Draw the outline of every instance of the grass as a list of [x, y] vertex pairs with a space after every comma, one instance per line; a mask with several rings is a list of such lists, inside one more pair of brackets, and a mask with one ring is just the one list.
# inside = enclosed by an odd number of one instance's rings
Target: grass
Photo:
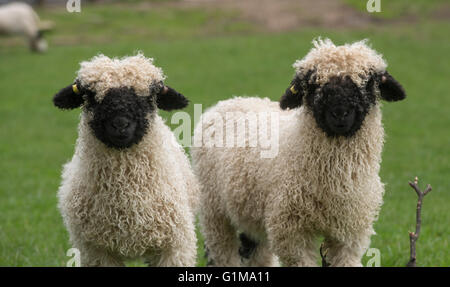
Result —
[[[404, 266], [409, 256], [408, 231], [414, 228], [416, 196], [406, 183], [417, 175], [421, 184], [431, 183], [434, 191], [424, 200], [422, 233], [418, 243], [418, 264], [422, 266], [450, 266], [449, 241], [450, 227], [449, 223], [450, 183], [448, 177], [450, 173], [448, 128], [450, 124], [448, 88], [450, 38], [441, 36], [449, 33], [449, 22], [420, 22], [406, 26], [389, 26], [364, 30], [348, 30], [330, 31], [311, 29], [276, 34], [254, 33], [252, 23], [232, 24], [230, 13], [192, 9], [176, 10], [162, 7], [147, 13], [135, 8], [127, 11], [123, 6], [104, 6], [84, 7], [81, 14], [74, 15], [58, 10], [42, 11], [43, 18], [55, 21], [57, 29], [49, 35], [50, 51], [42, 55], [30, 54], [26, 48], [13, 41], [0, 44], [0, 85], [1, 89], [0, 128], [0, 266], [64, 266], [67, 260], [68, 236], [56, 207], [56, 193], [60, 180], [61, 167], [73, 154], [79, 110], [64, 112], [55, 109], [51, 103], [52, 94], [72, 81], [79, 62], [102, 52], [110, 56], [123, 56], [141, 49], [148, 57], [154, 57], [168, 76], [167, 83], [188, 96], [192, 103], [201, 103], [205, 108], [233, 95], [256, 95], [277, 100], [293, 75], [291, 64], [310, 50], [310, 40], [319, 35], [330, 37], [339, 44], [369, 37], [374, 48], [382, 52], [389, 63], [389, 70], [406, 88], [409, 97], [405, 102], [384, 104], [384, 121], [387, 137], [383, 155], [381, 178], [386, 184], [385, 202], [375, 228], [378, 234], [372, 237], [372, 247], [380, 249], [382, 266]], [[199, 245], [199, 266], [205, 265], [201, 239]], [[185, 110], [192, 114], [193, 104]], [[170, 119], [170, 113], [163, 112], [163, 116]]]

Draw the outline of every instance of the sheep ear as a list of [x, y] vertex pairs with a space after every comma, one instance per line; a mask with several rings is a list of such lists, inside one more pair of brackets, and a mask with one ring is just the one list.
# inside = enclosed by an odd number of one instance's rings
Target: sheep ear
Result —
[[160, 91], [157, 95], [156, 103], [158, 108], [164, 110], [168, 111], [176, 109], [180, 109], [185, 108], [188, 104], [189, 102], [187, 98], [172, 88], [168, 86], [163, 86]]
[[290, 86], [288, 87], [283, 95], [280, 100], [280, 107], [281, 109], [286, 110], [287, 108], [292, 109], [298, 107], [302, 105], [304, 93], [301, 84], [301, 79], [297, 75], [292, 81]]
[[398, 101], [402, 100], [406, 98], [406, 95], [404, 89], [400, 83], [396, 80], [386, 71], [387, 72], [385, 72], [379, 76], [379, 87], [381, 98], [387, 101]]
[[61, 109], [72, 109], [80, 107], [83, 103], [84, 101], [77, 85], [78, 84], [72, 84], [62, 89], [57, 93], [55, 94], [53, 98], [53, 102], [55, 106]]

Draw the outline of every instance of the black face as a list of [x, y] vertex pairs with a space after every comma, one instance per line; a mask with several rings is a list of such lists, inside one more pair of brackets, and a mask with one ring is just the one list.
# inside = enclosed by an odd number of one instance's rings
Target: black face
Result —
[[314, 69], [296, 74], [289, 87], [285, 91], [280, 100], [280, 107], [282, 110], [298, 108], [304, 104], [305, 100], [309, 110], [311, 110], [318, 125], [328, 136], [333, 137], [341, 136], [350, 137], [356, 133], [361, 127], [364, 120], [371, 107], [376, 104], [377, 96], [378, 91], [380, 98], [390, 102], [403, 100], [406, 96], [404, 89], [387, 71], [376, 73], [372, 73], [367, 80], [365, 87], [361, 88], [354, 83], [349, 76], [331, 78], [328, 83], [320, 86], [316, 83], [315, 73]]
[[120, 149], [128, 148], [140, 142], [147, 131], [149, 124], [148, 115], [155, 113], [157, 108], [169, 111], [176, 109], [181, 109], [187, 106], [189, 101], [186, 97], [171, 87], [164, 85], [162, 81], [156, 82], [149, 86], [149, 96], [137, 96], [134, 89], [125, 87], [109, 89], [100, 103], [96, 101], [94, 92], [86, 87], [84, 87], [80, 81], [76, 80], [74, 84], [69, 85], [63, 88], [53, 96], [53, 104], [57, 107], [64, 110], [73, 109], [84, 106], [88, 113], [92, 113], [93, 117], [89, 124], [97, 138], [109, 147]]
[[340, 136], [350, 137], [356, 133], [360, 128], [366, 115], [369, 111], [370, 107], [375, 104], [375, 98], [372, 93], [366, 93], [359, 88], [349, 77], [334, 77], [320, 88], [308, 93], [307, 98], [307, 102], [313, 113], [316, 121], [320, 128], [329, 136], [335, 137]]
[[118, 149], [128, 148], [135, 144], [139, 143], [147, 131], [148, 123], [147, 115], [155, 109], [154, 105], [149, 97], [141, 97], [137, 96], [133, 89], [122, 87], [124, 88], [112, 88], [106, 94], [101, 103], [96, 102], [93, 94], [87, 94], [87, 109], [93, 112], [93, 118], [89, 123], [96, 137], [105, 144], [110, 147]]

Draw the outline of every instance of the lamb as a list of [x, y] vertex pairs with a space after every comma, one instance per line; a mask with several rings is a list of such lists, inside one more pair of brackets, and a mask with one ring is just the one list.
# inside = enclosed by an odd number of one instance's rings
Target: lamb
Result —
[[58, 205], [74, 247], [80, 251], [82, 266], [122, 266], [127, 259], [143, 258], [152, 266], [194, 266], [196, 262], [196, 237], [194, 221], [199, 188], [184, 150], [176, 141], [174, 136], [157, 112], [158, 108], [166, 111], [186, 107], [189, 101], [181, 94], [163, 83], [165, 77], [161, 68], [153, 66], [153, 59], [139, 54], [119, 59], [100, 55], [82, 63], [74, 83], [62, 89], [53, 98], [54, 105], [61, 109], [82, 108], [74, 156], [63, 168], [61, 185], [58, 192], [59, 201]]
[[29, 43], [30, 49], [36, 52], [45, 52], [48, 47], [46, 40], [43, 37], [42, 31], [50, 28], [51, 23], [47, 22], [41, 22], [38, 16], [32, 8], [31, 6], [25, 3], [12, 3], [0, 6], [0, 34], [13, 35], [20, 35], [25, 37]]
[[[201, 186], [201, 207], [200, 222], [210, 263], [217, 266], [277, 266], [279, 259], [284, 266], [317, 266], [317, 237], [323, 236], [328, 250], [327, 259], [332, 266], [361, 266], [361, 258], [370, 244], [370, 236], [375, 233], [372, 225], [376, 221], [382, 202], [384, 186], [380, 180], [379, 173], [384, 134], [381, 118], [381, 99], [388, 101], [399, 101], [406, 97], [403, 87], [386, 71], [387, 65], [380, 54], [370, 48], [365, 40], [336, 47], [329, 39], [313, 41], [314, 46], [304, 58], [295, 62], [295, 77], [278, 104], [267, 99], [239, 97], [221, 102], [204, 113], [194, 132], [194, 142], [201, 143], [191, 149], [193, 167]], [[223, 128], [224, 138], [245, 113], [275, 113], [279, 120], [279, 154], [271, 158], [262, 158], [260, 154], [261, 146], [251, 147], [214, 147], [213, 135]], [[246, 131], [247, 143], [264, 131], [259, 124], [258, 130]], [[217, 128], [217, 117], [225, 117], [225, 113], [230, 118]]]

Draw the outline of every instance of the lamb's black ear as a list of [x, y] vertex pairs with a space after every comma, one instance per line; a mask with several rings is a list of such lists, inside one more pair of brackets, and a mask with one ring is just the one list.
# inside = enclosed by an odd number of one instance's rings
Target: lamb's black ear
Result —
[[379, 76], [379, 86], [380, 94], [381, 98], [387, 101], [398, 101], [402, 100], [406, 98], [406, 95], [404, 89], [400, 83], [396, 80], [386, 71], [387, 72], [385, 72]]
[[168, 111], [176, 109], [180, 109], [185, 108], [188, 104], [189, 102], [187, 98], [180, 93], [178, 92], [174, 89], [168, 86], [163, 86], [160, 91], [157, 95], [156, 103], [158, 108], [164, 110]]
[[56, 94], [55, 94], [53, 98], [53, 102], [55, 106], [61, 109], [72, 109], [80, 107], [83, 103], [84, 101], [82, 97], [82, 95], [78, 88], [76, 84], [72, 84], [62, 89]]
[[299, 83], [300, 83], [300, 80], [297, 75], [291, 82], [290, 86], [288, 87], [283, 95], [280, 100], [280, 108], [284, 110], [288, 108], [292, 109], [301, 106], [303, 101], [303, 91]]
[[313, 86], [308, 86], [308, 82], [313, 74], [313, 70], [309, 70], [306, 74], [302, 75], [297, 74], [291, 82], [290, 86], [286, 90], [280, 100], [280, 108], [284, 110], [288, 108], [291, 109], [302, 106], [304, 94], [304, 90]]

